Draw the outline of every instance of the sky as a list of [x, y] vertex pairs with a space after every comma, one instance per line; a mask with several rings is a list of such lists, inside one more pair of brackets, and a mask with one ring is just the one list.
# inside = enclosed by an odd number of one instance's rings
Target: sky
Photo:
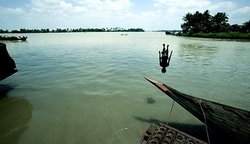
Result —
[[202, 12], [209, 9], [211, 16], [219, 12], [225, 12], [229, 18], [229, 24], [241, 24], [250, 20], [250, 0], [0, 0], [0, 29], [4, 29], [11, 30], [23, 28], [30, 29], [36, 29], [47, 28], [51, 29], [62, 28], [110, 28], [119, 27], [127, 29], [128, 28], [142, 28], [145, 30], [181, 30], [182, 19], [188, 12], [193, 13], [197, 11]]

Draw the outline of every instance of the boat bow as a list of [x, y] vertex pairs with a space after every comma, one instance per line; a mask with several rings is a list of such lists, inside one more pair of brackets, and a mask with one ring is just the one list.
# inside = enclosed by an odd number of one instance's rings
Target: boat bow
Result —
[[250, 142], [250, 112], [240, 109], [222, 104], [215, 102], [210, 101], [192, 96], [183, 93], [176, 90], [165, 84], [162, 84], [154, 80], [145, 77], [146, 81], [147, 80], [178, 103], [197, 118], [204, 123], [205, 123], [204, 114], [206, 119], [206, 124], [208, 127], [211, 133], [214, 133], [214, 135], [220, 134], [221, 136], [222, 134], [226, 137], [230, 137], [230, 139], [234, 139], [230, 142], [237, 141], [235, 142], [245, 144], [249, 142]]

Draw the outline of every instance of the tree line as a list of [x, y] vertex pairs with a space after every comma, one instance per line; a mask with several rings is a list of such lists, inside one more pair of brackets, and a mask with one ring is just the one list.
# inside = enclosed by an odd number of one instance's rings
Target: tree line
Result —
[[183, 18], [184, 23], [182, 24], [181, 25], [181, 26], [183, 33], [193, 34], [196, 33], [206, 33], [229, 32], [238, 32], [249, 33], [250, 31], [250, 20], [246, 22], [241, 25], [236, 24], [230, 25], [228, 22], [228, 18], [227, 14], [223, 12], [219, 12], [213, 16], [211, 15], [210, 14], [209, 10], [207, 10], [202, 13], [201, 13], [198, 11], [192, 14], [193, 13], [187, 13]]
[[141, 28], [133, 28], [125, 29], [118, 27], [114, 28], [84, 28], [72, 29], [66, 28], [68, 29], [60, 29], [60, 28], [49, 30], [51, 29], [24, 29], [24, 28], [17, 30], [11, 30], [11, 31], [0, 29], [0, 33], [54, 33], [71, 32], [143, 32], [145, 31]]

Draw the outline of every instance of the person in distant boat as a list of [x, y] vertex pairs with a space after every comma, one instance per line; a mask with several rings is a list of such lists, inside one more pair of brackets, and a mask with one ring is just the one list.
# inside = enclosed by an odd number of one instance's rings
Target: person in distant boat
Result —
[[166, 71], [166, 67], [170, 66], [169, 65], [172, 53], [172, 50], [170, 56], [169, 55], [169, 50], [168, 49], [169, 45], [167, 45], [167, 49], [165, 48], [165, 44], [163, 44], [163, 49], [161, 53], [159, 50], [159, 59], [160, 65], [162, 68], [162, 73], [165, 73]]

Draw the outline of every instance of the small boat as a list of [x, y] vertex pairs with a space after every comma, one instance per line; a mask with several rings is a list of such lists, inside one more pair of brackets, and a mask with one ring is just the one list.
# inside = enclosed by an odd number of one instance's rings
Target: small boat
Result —
[[148, 78], [144, 78], [147, 80], [179, 104], [197, 118], [202, 122], [203, 122], [208, 129], [207, 131], [208, 135], [208, 139], [210, 138], [211, 143], [225, 143], [232, 144], [230, 143], [245, 144], [250, 144], [250, 112], [245, 110], [210, 101], [192, 96], [185, 94], [174, 89], [169, 86]]
[[7, 48], [6, 50], [6, 45], [4, 43], [0, 43], [0, 81], [4, 79], [17, 72], [15, 61], [12, 59], [8, 53]]
[[0, 40], [4, 40], [13, 41], [21, 40], [22, 41], [26, 41], [27, 37], [25, 36], [0, 36]]

